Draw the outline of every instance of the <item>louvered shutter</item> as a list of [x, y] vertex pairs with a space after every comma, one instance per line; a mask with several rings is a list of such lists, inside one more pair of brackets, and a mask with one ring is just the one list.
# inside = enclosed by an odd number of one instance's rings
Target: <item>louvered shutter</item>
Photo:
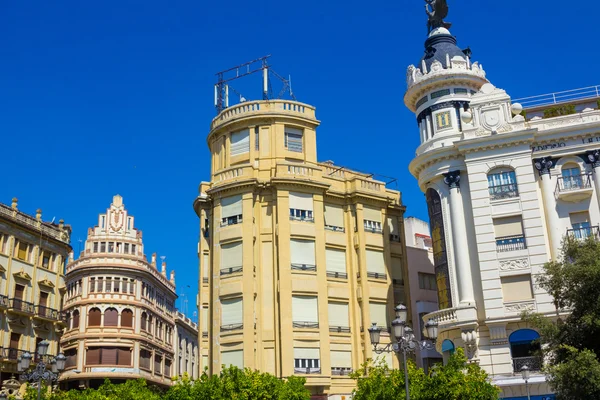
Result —
[[302, 130], [286, 127], [285, 130], [285, 146], [289, 151], [296, 152], [303, 152], [303, 132]]
[[328, 311], [329, 327], [336, 327], [349, 328], [349, 308], [348, 303], [344, 303], [330, 302], [328, 305]]
[[402, 263], [402, 259], [398, 257], [392, 257], [391, 260], [392, 271], [392, 275], [393, 279], [400, 281], [404, 280], [403, 279]]
[[294, 358], [297, 359], [320, 359], [320, 353], [319, 348], [294, 348]]
[[221, 318], [223, 326], [241, 324], [243, 321], [243, 303], [242, 298], [237, 298], [233, 299], [225, 299], [221, 300], [222, 312]]
[[308, 265], [312, 266], [316, 265], [315, 258], [315, 241], [305, 240], [292, 239], [290, 242], [291, 263], [298, 265]]
[[231, 149], [230, 153], [232, 157], [235, 156], [244, 154], [249, 152], [250, 144], [249, 132], [247, 129], [242, 131], [231, 134]]
[[232, 351], [221, 351], [221, 364], [228, 368], [231, 364], [232, 365], [239, 368], [243, 368], [243, 350], [236, 350]]
[[242, 215], [242, 195], [234, 196], [223, 198], [221, 201], [221, 217], [224, 218], [232, 217]]
[[318, 304], [317, 297], [309, 296], [292, 296], [292, 318], [293, 322], [299, 322], [318, 323]]
[[208, 279], [209, 277], [209, 254], [205, 254], [207, 253], [203, 254], [202, 263], [203, 261], [202, 269], [203, 267], [203, 278]]
[[89, 319], [88, 326], [100, 326], [101, 322], [101, 312], [99, 309], [95, 308], [89, 311], [89, 314], [88, 321]]
[[381, 210], [367, 207], [364, 207], [363, 212], [363, 216], [364, 220], [367, 220], [377, 222], [381, 222]]
[[378, 327], [384, 328], [388, 328], [387, 307], [386, 303], [369, 303], [370, 317], [370, 324], [376, 323]]
[[345, 351], [331, 350], [330, 354], [331, 362], [331, 368], [352, 368], [351, 351]]
[[519, 236], [523, 234], [522, 225], [522, 220], [521, 216], [511, 216], [513, 217], [497, 218], [493, 220], [495, 232], [497, 238], [511, 236]]
[[236, 243], [225, 244], [221, 245], [222, 252], [221, 253], [221, 269], [235, 268], [242, 267], [243, 254], [242, 253], [242, 242], [234, 242]]
[[104, 365], [117, 365], [117, 357], [118, 349], [116, 348], [102, 348], [101, 351], [101, 364]]
[[121, 326], [124, 327], [132, 327], [133, 325], [133, 312], [130, 310], [125, 309], [127, 310], [122, 311], [121, 316]]
[[313, 195], [311, 194], [296, 192], [289, 192], [289, 208], [292, 209], [304, 210], [313, 211]]
[[88, 348], [86, 354], [86, 365], [99, 365], [100, 363], [100, 355], [101, 349], [96, 347], [94, 348]]
[[346, 253], [344, 250], [332, 249], [326, 249], [326, 272], [341, 273], [346, 274]]
[[118, 351], [118, 365], [123, 366], [131, 366], [131, 349], [123, 348], [119, 348]]
[[386, 271], [383, 252], [379, 251], [370, 250], [366, 250], [366, 264], [367, 262], [366, 268], [368, 272], [380, 274], [385, 274]]
[[337, 227], [342, 228], [344, 227], [344, 216], [343, 207], [336, 205], [331, 205], [325, 204], [325, 225], [333, 227]]
[[110, 327], [112, 326], [113, 327], [118, 326], [118, 311], [115, 309], [111, 308], [104, 311], [104, 326]]

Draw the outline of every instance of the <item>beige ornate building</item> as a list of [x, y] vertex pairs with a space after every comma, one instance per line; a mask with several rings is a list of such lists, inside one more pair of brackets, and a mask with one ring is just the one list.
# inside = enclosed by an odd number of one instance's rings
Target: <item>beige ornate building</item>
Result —
[[61, 220], [57, 224], [42, 221], [42, 211], [38, 209], [35, 216], [31, 216], [18, 210], [18, 205], [16, 197], [10, 207], [0, 203], [0, 358], [0, 370], [2, 383], [17, 371], [17, 358], [26, 352], [34, 354], [38, 343], [46, 338], [51, 343], [47, 353], [52, 357], [58, 354], [59, 333], [65, 327], [60, 310], [65, 292], [64, 273], [64, 265], [71, 250], [70, 241], [71, 228]]
[[171, 385], [171, 377], [175, 375], [176, 311], [174, 306], [176, 298], [174, 271], [168, 279], [164, 260], [159, 271], [154, 253], [150, 262], [145, 257], [141, 230], [134, 228], [134, 217], [128, 214], [121, 197], [117, 195], [105, 214], [100, 214], [97, 226], [89, 229], [84, 251], [77, 260], [69, 262], [67, 266], [67, 290], [64, 302], [64, 309], [67, 325], [61, 341], [61, 346], [67, 359], [67, 367], [60, 379], [67, 388], [96, 387], [109, 377], [113, 382], [134, 378], [143, 378], [154, 384], [165, 386]]
[[[211, 181], [202, 183], [194, 207], [200, 219], [200, 341], [203, 363], [211, 373], [219, 373], [222, 364], [254, 368], [282, 377], [300, 375], [307, 378], [307, 385], [313, 394], [336, 400], [348, 399], [354, 384], [347, 374], [373, 355], [367, 328], [373, 323], [388, 329], [394, 314], [394, 303], [407, 300], [404, 289], [406, 257], [403, 239], [403, 207], [399, 192], [387, 189], [385, 184], [366, 175], [327, 163], [317, 163], [316, 129], [319, 124], [313, 106], [293, 101], [272, 100], [247, 102], [225, 109], [213, 120], [207, 141], [212, 155]], [[399, 365], [389, 353], [385, 360], [391, 365]], [[389, 343], [389, 334], [382, 341]]]

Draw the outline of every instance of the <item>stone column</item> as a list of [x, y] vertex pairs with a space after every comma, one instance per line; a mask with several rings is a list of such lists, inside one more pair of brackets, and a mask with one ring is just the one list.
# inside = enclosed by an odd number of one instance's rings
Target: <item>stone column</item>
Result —
[[560, 253], [562, 237], [565, 232], [562, 233], [560, 221], [556, 208], [555, 187], [552, 181], [550, 172], [552, 168], [554, 168], [556, 161], [550, 157], [541, 157], [543, 158], [534, 159], [534, 165], [540, 175], [543, 199], [546, 217], [547, 227], [549, 234], [551, 255], [554, 260]]
[[599, 206], [600, 206], [600, 150], [594, 150], [586, 152], [585, 156], [582, 157], [587, 164], [591, 165], [593, 172], [593, 177], [595, 189], [596, 197], [597, 197]]
[[460, 181], [460, 171], [457, 170], [444, 174], [444, 181], [449, 187], [449, 197], [451, 220], [451, 226], [453, 241], [455, 260], [459, 297], [459, 305], [475, 304], [470, 261], [468, 248], [469, 244], [467, 238], [465, 218], [459, 183]]

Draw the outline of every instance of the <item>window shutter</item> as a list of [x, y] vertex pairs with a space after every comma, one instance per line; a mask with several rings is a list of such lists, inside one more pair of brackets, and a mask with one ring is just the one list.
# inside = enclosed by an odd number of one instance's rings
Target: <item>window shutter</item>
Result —
[[331, 205], [325, 204], [325, 225], [329, 226], [340, 227], [344, 228], [344, 216], [343, 207], [336, 205]]
[[589, 214], [588, 212], [576, 212], [578, 213], [573, 213], [569, 214], [570, 218], [570, 221], [572, 225], [577, 224], [582, 224], [590, 221]]
[[161, 373], [162, 367], [161, 369], [162, 363], [162, 357], [158, 355], [155, 355], [154, 360], [154, 370], [155, 374], [161, 374]]
[[202, 263], [203, 261], [202, 269], [203, 267], [203, 278], [209, 278], [209, 254], [204, 253], [203, 256]]
[[387, 217], [387, 221], [390, 232], [390, 235], [393, 235], [398, 236], [399, 234], [398, 220], [397, 216]]
[[398, 257], [391, 257], [392, 275], [393, 279], [399, 280], [403, 280], [402, 259]]
[[77, 350], [78, 349], [74, 348], [73, 349], [69, 349], [64, 351], [64, 354], [67, 359], [66, 360], [65, 364], [65, 368], [76, 367], [77, 365]]
[[165, 376], [170, 377], [171, 375], [171, 360], [167, 359], [165, 359]]
[[329, 272], [346, 273], [346, 253], [344, 250], [332, 249], [326, 249], [326, 271]]
[[304, 322], [317, 323], [319, 322], [318, 315], [318, 306], [317, 297], [309, 296], [292, 296], [292, 318], [293, 322]]
[[529, 300], [533, 298], [531, 279], [531, 275], [520, 275], [518, 276], [513, 276], [501, 277], [501, 281], [504, 300], [505, 302], [525, 300]]
[[151, 352], [147, 350], [141, 348], [140, 353], [140, 366], [141, 368], [150, 369], [150, 364]]
[[105, 348], [101, 349], [101, 364], [104, 365], [117, 365], [117, 357], [118, 349], [116, 348]]
[[511, 236], [519, 236], [523, 234], [522, 224], [522, 220], [521, 216], [510, 216], [512, 217], [498, 218], [493, 220], [495, 230], [497, 238]]
[[242, 195], [228, 197], [221, 199], [221, 217], [224, 218], [232, 217], [242, 215]]
[[331, 360], [331, 367], [336, 368], [352, 368], [351, 351], [341, 351], [331, 350], [330, 354]]
[[204, 332], [208, 332], [209, 328], [208, 323], [208, 308], [204, 307], [201, 309], [202, 325], [202, 331]]
[[228, 368], [231, 364], [232, 365], [239, 368], [243, 368], [243, 350], [236, 350], [232, 351], [221, 351], [221, 364]]
[[366, 264], [367, 262], [366, 268], [368, 272], [376, 273], [385, 275], [386, 271], [383, 252], [379, 251], [370, 250], [366, 250]]
[[292, 264], [307, 265], [316, 265], [315, 258], [315, 242], [308, 240], [303, 240], [292, 239], [290, 242], [290, 248], [291, 262]]
[[121, 326], [124, 327], [132, 327], [133, 325], [133, 312], [127, 309], [122, 311], [121, 316]]
[[118, 326], [118, 312], [117, 310], [113, 308], [108, 308], [110, 309], [105, 310], [104, 317], [104, 326]]
[[73, 329], [78, 328], [79, 328], [80, 320], [80, 315], [79, 311], [74, 311], [73, 314], [72, 321], [72, 325]]
[[231, 156], [235, 156], [247, 153], [249, 152], [250, 145], [249, 132], [247, 129], [242, 131], [231, 134], [231, 145], [230, 152]]
[[221, 253], [221, 269], [234, 268], [238, 267], [242, 267], [242, 242], [234, 242], [236, 243], [225, 244], [221, 245], [222, 252]]
[[17, 333], [12, 332], [10, 338], [10, 348], [13, 349], [19, 349], [19, 344], [21, 335]]
[[295, 192], [289, 192], [289, 209], [295, 209], [313, 211], [313, 195], [311, 194]]
[[23, 299], [24, 291], [24, 286], [20, 285], [15, 285], [15, 296], [14, 294], [15, 299], [21, 300]]
[[294, 358], [297, 359], [320, 359], [320, 355], [319, 348], [294, 348]]
[[289, 151], [298, 152], [303, 152], [303, 131], [301, 130], [288, 127], [285, 127], [285, 146]]
[[381, 210], [368, 207], [364, 207], [363, 212], [363, 216], [364, 220], [367, 220], [377, 222], [381, 222], [382, 217], [381, 214]]
[[88, 325], [91, 326], [100, 326], [101, 320], [101, 312], [98, 308], [94, 308], [89, 311], [89, 320]]
[[344, 303], [330, 302], [328, 305], [328, 311], [329, 327], [342, 327], [349, 328], [349, 307], [348, 303]]
[[47, 307], [48, 299], [49, 294], [46, 292], [40, 292], [40, 296], [39, 305], [43, 307]]
[[221, 300], [221, 304], [222, 316], [221, 314], [222, 325], [228, 325], [243, 324], [243, 303], [242, 298], [236, 298], [234, 299], [225, 299]]
[[86, 365], [99, 365], [100, 363], [100, 350], [102, 349], [95, 347], [97, 348], [88, 348], [86, 354]]
[[370, 322], [369, 327], [372, 323], [376, 323], [378, 327], [384, 328], [388, 328], [387, 307], [386, 303], [369, 303], [370, 318]]

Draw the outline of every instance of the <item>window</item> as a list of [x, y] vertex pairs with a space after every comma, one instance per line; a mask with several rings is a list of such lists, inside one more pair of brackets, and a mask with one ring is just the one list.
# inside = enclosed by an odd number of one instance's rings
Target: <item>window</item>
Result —
[[344, 232], [344, 214], [342, 206], [325, 204], [325, 229], [338, 232]]
[[7, 234], [0, 234], [0, 253], [7, 254], [9, 251], [10, 247], [9, 243], [10, 239], [10, 236]]
[[303, 151], [303, 131], [301, 130], [288, 127], [285, 127], [285, 136], [284, 145], [287, 150], [291, 152], [295, 152], [302, 153]]
[[380, 329], [387, 331], [388, 329], [387, 305], [384, 303], [377, 303], [369, 302], [370, 322], [371, 324], [375, 323]]
[[112, 278], [108, 277], [106, 278], [105, 279], [105, 287], [104, 291], [107, 293], [111, 293], [112, 291]]
[[131, 254], [135, 255], [137, 254], [136, 251], [136, 246], [137, 245], [133, 244], [131, 246]]
[[520, 373], [523, 366], [527, 365], [531, 371], [540, 371], [542, 366], [542, 358], [538, 354], [540, 350], [539, 335], [536, 331], [529, 329], [521, 329], [512, 333], [509, 337], [509, 341], [513, 363], [513, 372]]
[[452, 127], [451, 115], [450, 111], [442, 111], [444, 112], [440, 112], [435, 115], [436, 125], [436, 131]]
[[574, 190], [583, 188], [583, 180], [581, 175], [581, 171], [578, 165], [573, 163], [568, 163], [563, 166], [561, 170], [562, 180], [564, 190]]
[[468, 92], [468, 90], [463, 88], [455, 88], [454, 91], [455, 94], [467, 94]]
[[497, 218], [493, 219], [494, 227], [496, 236], [497, 252], [505, 252], [525, 249], [526, 247], [525, 239], [523, 234], [522, 221], [522, 216], [510, 216], [512, 217]]
[[129, 254], [129, 243], [124, 243], [124, 252], [125, 254]]
[[140, 352], [140, 359], [139, 364], [140, 362], [140, 368], [145, 370], [150, 371], [151, 365], [150, 366], [151, 362], [152, 355], [151, 351], [149, 351], [145, 349], [141, 349]]
[[349, 349], [347, 350], [331, 350], [330, 353], [331, 366], [332, 370], [332, 375], [348, 375], [352, 370], [351, 350]]
[[169, 359], [165, 359], [165, 374], [163, 374], [167, 377], [170, 377], [171, 375], [171, 360]]
[[96, 365], [127, 366], [131, 366], [131, 349], [126, 348], [108, 347], [103, 348], [99, 347], [89, 347], [86, 352], [86, 365]]
[[148, 316], [146, 312], [143, 312], [141, 318], [141, 330], [147, 331], [148, 329]]
[[240, 298], [228, 299], [221, 299], [221, 331], [227, 331], [238, 330], [243, 328], [243, 301], [241, 297]]
[[204, 252], [202, 259], [202, 279], [203, 283], [208, 283], [209, 281], [209, 274], [210, 276], [209, 269], [209, 254], [205, 253]]
[[136, 284], [134, 279], [130, 279], [129, 282], [129, 294], [135, 295], [135, 286]]
[[316, 271], [315, 250], [315, 242], [311, 240], [290, 239], [290, 248], [291, 268], [292, 270], [311, 271]]
[[98, 277], [96, 281], [97, 281], [96, 291], [100, 293], [102, 293], [104, 289], [103, 283], [103, 279], [102, 277]]
[[42, 267], [46, 269], [51, 269], [52, 265], [52, 257], [53, 257], [52, 253], [51, 253], [47, 251], [43, 251], [42, 256]]
[[415, 108], [417, 108], [417, 109], [427, 102], [428, 100], [428, 96], [426, 96], [422, 98], [416, 103]]
[[120, 292], [120, 282], [121, 284], [120, 278], [114, 278], [113, 288], [113, 292], [118, 293]]
[[29, 261], [29, 255], [30, 251], [29, 246], [26, 242], [18, 241], [16, 252], [16, 256], [19, 260], [28, 261]]
[[365, 231], [375, 233], [382, 233], [382, 228], [381, 221], [382, 219], [381, 214], [381, 210], [367, 207], [363, 208], [364, 227]]
[[348, 275], [347, 276], [346, 261], [346, 254], [345, 250], [340, 250], [336, 249], [326, 248], [326, 266], [327, 276], [335, 278], [341, 278], [346, 279]]
[[330, 332], [350, 333], [349, 316], [349, 308], [348, 303], [332, 302], [328, 302], [328, 310], [329, 328]]
[[65, 365], [65, 369], [71, 368], [77, 366], [77, 348], [71, 348], [73, 349], [68, 349], [64, 351], [64, 355], [66, 358]]
[[436, 285], [436, 279], [435, 274], [423, 273], [419, 272], [418, 274], [419, 284], [419, 288], [425, 290], [437, 290]]
[[79, 310], [75, 310], [72, 315], [72, 327], [73, 329], [77, 329], [79, 328], [80, 320], [80, 314]]
[[302, 374], [312, 374], [321, 372], [320, 365], [320, 355], [319, 348], [294, 348], [294, 372]]
[[531, 275], [527, 274], [528, 275], [506, 276], [501, 278], [501, 282], [504, 302], [507, 302], [529, 300], [533, 298], [531, 279]]
[[313, 211], [313, 198], [312, 194], [300, 193], [294, 192], [290, 192], [289, 195], [290, 219], [292, 220], [310, 222], [314, 222]]
[[248, 153], [250, 148], [250, 143], [249, 132], [247, 129], [242, 131], [233, 133], [231, 135], [231, 139], [230, 154], [232, 157], [237, 156]]
[[403, 268], [402, 267], [403, 262], [401, 258], [397, 257], [391, 257], [392, 274], [393, 282], [394, 284], [398, 284], [402, 285], [404, 282]]
[[93, 252], [96, 253], [98, 252], [98, 242], [94, 242], [93, 245]]
[[258, 126], [254, 128], [255, 149], [255, 151], [259, 151], [260, 145], [259, 136], [259, 132], [260, 128]]
[[100, 245], [100, 252], [102, 253], [106, 252], [106, 242], [101, 242]]
[[243, 249], [242, 242], [235, 242], [221, 245], [221, 266], [220, 275], [227, 275], [235, 273], [242, 272]]
[[108, 242], [108, 252], [110, 253], [114, 252], [114, 242]]
[[202, 331], [202, 336], [204, 337], [208, 337], [209, 326], [208, 319], [208, 307], [202, 307], [201, 312], [201, 319], [202, 323], [201, 327]]
[[[13, 332], [11, 332], [10, 339], [10, 349], [15, 349], [15, 350], [20, 348], [20, 342], [21, 334]], [[17, 357], [17, 353], [15, 351], [15, 355], [14, 359], [18, 358]]]
[[221, 347], [221, 365], [226, 367], [233, 366], [240, 368], [244, 368], [243, 356], [244, 358], [243, 350], [224, 350], [233, 346], [229, 345], [227, 346], [223, 345]]
[[23, 285], [15, 284], [14, 298], [17, 300], [23, 300], [24, 292], [25, 288]]
[[124, 327], [133, 327], [133, 313], [130, 309], [126, 309], [122, 311], [121, 316], [121, 326]]
[[398, 217], [395, 216], [391, 216], [387, 218], [387, 220], [389, 231], [389, 237], [390, 241], [395, 242], [400, 242], [400, 234], [398, 221]]
[[293, 327], [298, 328], [319, 328], [318, 309], [318, 300], [316, 296], [306, 296], [292, 295], [292, 315]]
[[366, 264], [367, 274], [368, 278], [381, 279], [385, 280], [387, 278], [385, 265], [384, 258], [384, 253], [381, 251], [370, 250], [366, 250]]
[[510, 169], [503, 168], [499, 169], [496, 169], [492, 171], [487, 175], [488, 181], [489, 192], [491, 200], [497, 200], [518, 197], [519, 195], [515, 172]]
[[431, 98], [432, 100], [450, 94], [450, 89], [444, 89], [442, 90], [441, 90], [431, 93]]
[[242, 222], [242, 195], [228, 197], [221, 199], [221, 226], [225, 226], [238, 224]]
[[100, 326], [101, 324], [101, 314], [102, 316], [100, 309], [96, 308], [92, 308], [89, 312], [88, 317], [88, 326]]
[[39, 306], [46, 308], [48, 303], [49, 293], [47, 292], [40, 291], [39, 298]]
[[578, 212], [569, 214], [572, 228], [569, 232], [575, 239], [586, 239], [592, 235], [598, 236], [598, 227], [592, 227], [590, 223], [589, 212]]

